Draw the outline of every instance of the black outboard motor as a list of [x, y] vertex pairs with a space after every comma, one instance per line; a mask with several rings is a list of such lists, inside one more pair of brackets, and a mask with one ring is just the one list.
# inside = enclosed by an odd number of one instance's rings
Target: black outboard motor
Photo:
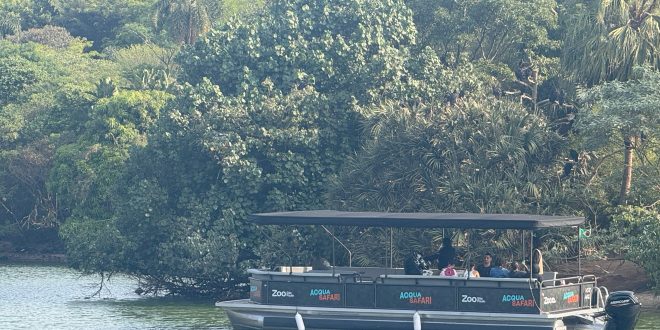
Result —
[[633, 330], [637, 322], [641, 309], [641, 304], [632, 291], [618, 291], [610, 293], [605, 306], [605, 313], [609, 316], [605, 328], [607, 330]]

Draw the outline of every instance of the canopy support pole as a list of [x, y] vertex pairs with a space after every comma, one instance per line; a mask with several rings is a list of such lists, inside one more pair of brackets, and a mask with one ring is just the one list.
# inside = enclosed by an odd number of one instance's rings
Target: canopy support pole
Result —
[[[335, 275], [336, 260], [335, 257], [335, 241], [333, 238], [332, 243], [332, 257], [333, 261], [332, 266], [332, 272], [333, 278]], [[332, 231], [331, 235], [334, 237], [335, 237], [334, 232], [334, 227], [332, 227]]]
[[582, 275], [581, 268], [581, 239], [580, 230], [580, 226], [578, 226], [578, 274], [576, 275], [580, 276]]
[[393, 268], [393, 229], [394, 228], [390, 227], [390, 268]]

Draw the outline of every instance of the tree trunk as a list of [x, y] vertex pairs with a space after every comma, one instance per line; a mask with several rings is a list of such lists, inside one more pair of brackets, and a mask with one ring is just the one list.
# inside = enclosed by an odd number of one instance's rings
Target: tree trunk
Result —
[[635, 148], [635, 136], [628, 136], [624, 138], [625, 155], [624, 153], [624, 167], [623, 176], [620, 194], [619, 199], [619, 205], [623, 205], [627, 204], [627, 196], [630, 190], [631, 186], [632, 174], [633, 152]]

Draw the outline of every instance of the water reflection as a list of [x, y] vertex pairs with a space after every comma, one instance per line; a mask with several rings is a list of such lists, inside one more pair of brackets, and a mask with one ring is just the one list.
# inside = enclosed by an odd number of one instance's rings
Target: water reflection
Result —
[[152, 329], [230, 329], [228, 321], [223, 313], [213, 305], [213, 301], [208, 301], [166, 297], [145, 297], [135, 294], [136, 281], [126, 276], [113, 276], [99, 296], [89, 297], [99, 288], [100, 276], [81, 276], [76, 271], [60, 266], [26, 265], [0, 265], [0, 328], [5, 329]]

